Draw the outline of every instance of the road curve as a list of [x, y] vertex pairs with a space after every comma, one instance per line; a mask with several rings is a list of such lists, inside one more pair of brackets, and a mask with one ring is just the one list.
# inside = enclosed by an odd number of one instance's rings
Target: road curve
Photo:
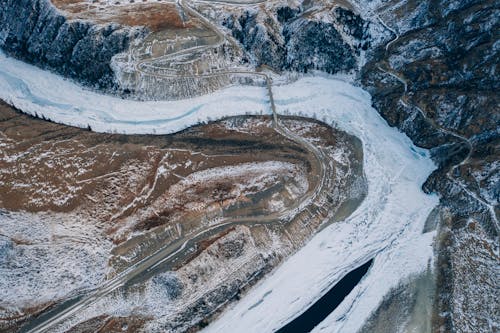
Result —
[[109, 294], [118, 288], [123, 286], [140, 275], [152, 271], [161, 265], [170, 266], [177, 261], [190, 254], [190, 249], [194, 247], [198, 242], [212, 235], [223, 231], [235, 225], [252, 225], [268, 223], [276, 223], [283, 219], [289, 218], [292, 213], [301, 211], [315, 200], [324, 188], [326, 174], [325, 157], [321, 150], [320, 150], [308, 141], [296, 135], [280, 124], [278, 116], [273, 107], [273, 111], [274, 127], [278, 133], [301, 145], [314, 156], [320, 172], [319, 178], [314, 189], [308, 193], [295, 204], [280, 212], [262, 216], [231, 218], [222, 219], [220, 223], [206, 228], [194, 234], [188, 235], [169, 244], [153, 254], [143, 259], [88, 293], [73, 304], [63, 309], [28, 331], [29, 332], [47, 332], [56, 325], [62, 322], [95, 302], [99, 299]]
[[[74, 303], [58, 311], [34, 327], [26, 330], [33, 333], [46, 332], [95, 302], [105, 296], [143, 274], [152, 271], [161, 265], [165, 267], [174, 263], [190, 253], [190, 249], [194, 247], [198, 242], [214, 234], [236, 225], [251, 225], [267, 223], [275, 223], [287, 218], [292, 214], [303, 210], [315, 200], [325, 187], [327, 166], [325, 154], [310, 142], [287, 129], [280, 121], [277, 113], [272, 90], [272, 80], [267, 74], [258, 72], [235, 70], [227, 70], [229, 71], [197, 75], [184, 75], [153, 74], [158, 76], [175, 77], [208, 77], [226, 74], [256, 75], [265, 79], [273, 120], [273, 127], [278, 133], [302, 146], [314, 156], [316, 165], [319, 171], [318, 180], [314, 189], [307, 192], [305, 196], [295, 204], [280, 212], [262, 216], [231, 218], [222, 219], [220, 223], [206, 228], [194, 234], [188, 235], [169, 244], [151, 255], [146, 257], [123, 271], [113, 278], [105, 282], [100, 286], [90, 291]], [[225, 37], [215, 26], [195, 10], [185, 4], [183, 0], [179, 0], [180, 5], [188, 12], [198, 17], [219, 36]], [[138, 71], [143, 72], [141, 68], [142, 61], [135, 66]], [[211, 45], [202, 47], [215, 47]]]

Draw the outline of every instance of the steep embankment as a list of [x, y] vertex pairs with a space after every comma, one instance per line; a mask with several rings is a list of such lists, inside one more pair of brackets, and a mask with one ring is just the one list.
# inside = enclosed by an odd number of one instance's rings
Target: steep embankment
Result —
[[0, 48], [8, 54], [17, 58], [74, 79], [85, 85], [107, 90], [116, 90], [113, 71], [110, 66], [111, 57], [128, 49], [130, 42], [145, 35], [147, 29], [127, 27], [117, 24], [97, 24], [83, 20], [69, 20], [47, 0], [5, 0], [0, 7]]
[[[243, 48], [243, 57], [232, 55], [235, 51], [215, 50], [215, 59], [208, 59], [209, 50], [218, 45], [210, 45], [210, 41], [200, 39], [197, 43], [209, 43], [204, 50], [203, 63], [194, 70], [179, 65], [182, 61], [178, 59], [172, 63], [153, 63], [158, 67], [155, 73], [145, 73], [136, 58], [151, 56], [147, 48], [132, 56], [129, 48], [134, 40], [139, 44], [153, 27], [127, 26], [147, 24], [147, 19], [132, 19], [131, 12], [144, 10], [153, 15], [155, 10], [138, 7], [126, 10], [119, 5], [110, 5], [100, 12], [89, 12], [80, 16], [55, 7], [50, 0], [6, 0], [0, 11], [0, 48], [9, 55], [37, 66], [76, 80], [80, 83], [107, 92], [126, 93], [132, 97], [144, 99], [172, 99], [206, 93], [228, 84], [214, 84], [213, 80], [207, 83], [200, 77], [196, 79], [196, 74], [213, 74], [210, 69], [205, 73], [202, 67], [208, 64], [221, 72], [230, 72], [241, 66], [253, 68], [264, 64], [279, 72], [283, 70], [303, 72], [316, 69], [331, 73], [346, 72], [357, 68], [360, 52], [368, 48], [366, 23], [351, 11], [335, 5], [325, 8], [310, 4], [290, 7], [279, 4], [269, 4], [266, 10], [250, 7], [237, 8], [215, 7], [211, 9], [221, 14], [211, 18], [236, 41], [234, 48]], [[122, 82], [117, 77], [123, 78], [122, 68], [118, 69], [111, 66], [113, 56], [127, 52], [123, 66], [133, 73], [131, 80]], [[158, 51], [165, 56], [152, 57], [157, 60], [168, 55], [176, 59], [172, 50], [183, 46], [175, 39], [157, 35], [153, 40], [165, 38], [165, 49]], [[126, 20], [119, 16], [112, 16], [120, 7], [126, 12], [130, 19]], [[166, 25], [171, 24], [172, 17], [165, 15]], [[108, 19], [104, 21], [102, 11], [109, 11]], [[169, 93], [164, 93], [177, 85], [182, 86]], [[194, 2], [197, 7], [203, 11], [204, 6]], [[202, 16], [193, 14], [194, 20]], [[207, 85], [215, 86], [207, 90]], [[188, 80], [184, 85], [178, 83]]]
[[[499, 10], [490, 2], [461, 2], [458, 7], [441, 0], [440, 4], [428, 3], [424, 10], [418, 12], [419, 19], [413, 19], [405, 31], [402, 23], [408, 18], [397, 16], [396, 11], [387, 11], [386, 16], [392, 15], [396, 31], [403, 30], [398, 39], [386, 47], [380, 47], [375, 51], [371, 60], [364, 68], [362, 74], [362, 82], [372, 94], [374, 104], [388, 122], [404, 131], [419, 146], [433, 149], [435, 159], [442, 168], [435, 175], [428, 184], [429, 189], [439, 189], [443, 192], [448, 192], [436, 182], [450, 167], [466, 159], [465, 164], [454, 169], [453, 177], [462, 179], [474, 194], [490, 205], [496, 204], [500, 190], [491, 177], [482, 178], [477, 172], [491, 175], [495, 163], [490, 157], [497, 152], [500, 116], [498, 109], [499, 99], [496, 93], [500, 87], [497, 64], [499, 46], [494, 34], [500, 27]], [[466, 166], [470, 166], [472, 174], [467, 175]], [[488, 229], [493, 232], [494, 227], [489, 224]]]

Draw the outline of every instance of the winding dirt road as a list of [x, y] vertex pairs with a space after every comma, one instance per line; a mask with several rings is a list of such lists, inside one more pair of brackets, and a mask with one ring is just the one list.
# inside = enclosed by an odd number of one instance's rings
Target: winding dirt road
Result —
[[293, 205], [280, 212], [262, 216], [231, 218], [222, 219], [220, 223], [206, 228], [198, 232], [179, 239], [133, 265], [113, 278], [107, 281], [99, 287], [87, 293], [71, 305], [62, 304], [47, 315], [40, 318], [40, 324], [36, 320], [31, 323], [34, 327], [27, 326], [23, 331], [34, 332], [46, 332], [58, 324], [71, 317], [110, 293], [132, 281], [136, 282], [143, 279], [152, 274], [159, 268], [163, 270], [168, 269], [191, 254], [192, 250], [199, 242], [236, 225], [255, 225], [269, 223], [279, 223], [290, 218], [300, 212], [313, 203], [325, 188], [326, 168], [324, 153], [308, 141], [296, 135], [280, 124], [279, 119], [272, 102], [274, 125], [275, 130], [282, 135], [300, 144], [315, 157], [316, 168], [320, 171], [315, 187]]
[[[209, 237], [237, 225], [254, 225], [268, 223], [279, 223], [290, 218], [305, 209], [314, 202], [326, 187], [326, 177], [328, 165], [324, 153], [310, 142], [287, 129], [279, 120], [273, 96], [271, 78], [264, 73], [237, 70], [197, 75], [187, 75], [153, 74], [158, 76], [173, 77], [210, 77], [225, 74], [236, 74], [260, 76], [265, 79], [273, 118], [273, 127], [280, 134], [304, 147], [315, 159], [315, 168], [320, 171], [314, 189], [310, 190], [299, 200], [293, 205], [280, 212], [262, 216], [258, 216], [222, 219], [220, 223], [204, 229], [194, 234], [188, 235], [171, 243], [133, 265], [95, 289], [78, 296], [72, 301], [62, 303], [52, 310], [29, 323], [20, 331], [27, 332], [47, 332], [79, 312], [115, 290], [128, 284], [135, 282], [153, 274], [159, 267], [163, 270], [173, 267], [175, 263], [189, 256], [196, 244]], [[183, 0], [179, 0], [179, 5], [188, 12], [201, 20], [221, 38], [226, 38], [212, 23], [195, 10], [187, 5]], [[184, 53], [206, 48], [217, 47], [223, 40], [213, 45], [200, 46], [186, 50], [178, 51]], [[136, 70], [151, 76], [151, 73], [143, 71], [142, 67], [147, 61], [137, 63]], [[176, 53], [167, 56], [171, 57], [180, 54]]]

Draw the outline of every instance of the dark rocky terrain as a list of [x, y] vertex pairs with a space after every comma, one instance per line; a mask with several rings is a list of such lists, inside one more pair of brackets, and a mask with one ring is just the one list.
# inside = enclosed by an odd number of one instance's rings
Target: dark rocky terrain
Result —
[[[109, 92], [119, 92], [124, 89], [119, 86], [111, 67], [112, 58], [116, 55], [129, 50], [131, 43], [143, 40], [150, 32], [149, 27], [135, 26], [127, 26], [122, 24], [96, 22], [86, 19], [70, 19], [51, 4], [50, 0], [5, 0], [0, 10], [0, 46], [7, 54], [73, 79], [86, 86]], [[310, 4], [296, 7], [278, 6], [273, 13], [274, 17], [266, 17], [262, 12], [248, 11], [223, 16], [221, 25], [231, 30], [231, 34], [243, 47], [246, 53], [242, 61], [249, 62], [255, 66], [266, 65], [277, 71], [283, 70], [304, 72], [315, 69], [331, 73], [351, 70], [357, 68], [359, 51], [367, 49], [370, 44], [368, 38], [367, 23], [351, 11], [340, 7], [334, 7], [326, 13], [332, 18], [332, 22], [324, 22], [314, 17], [316, 11]]]
[[[383, 45], [373, 51], [368, 64], [362, 69], [361, 82], [372, 95], [374, 106], [389, 123], [405, 132], [417, 145], [431, 149], [433, 159], [439, 167], [424, 184], [424, 190], [441, 195], [438, 253], [436, 306], [433, 331], [492, 332], [498, 329], [498, 309], [494, 294], [498, 287], [498, 229], [500, 186], [500, 123], [498, 66], [499, 50], [498, 32], [500, 26], [499, 5], [493, 1], [424, 1], [419, 4], [423, 10], [415, 12], [391, 11], [390, 6], [385, 13], [401, 36], [387, 47]], [[403, 83], [396, 76], [408, 84], [406, 90]]]
[[[278, 71], [287, 70], [303, 72], [316, 69], [331, 73], [355, 69], [357, 61], [356, 56], [361, 48], [366, 49], [370, 42], [362, 40], [367, 37], [367, 24], [360, 17], [349, 10], [340, 7], [336, 7], [327, 13], [332, 16], [334, 22], [325, 22], [307, 17], [310, 9], [302, 5], [296, 8], [286, 6], [277, 8], [274, 20], [270, 18], [261, 18], [262, 13], [245, 11], [239, 16], [234, 15], [230, 16], [223, 21], [223, 25], [230, 29], [233, 35], [242, 45], [256, 65], [266, 65]], [[341, 28], [352, 40], [348, 41], [339, 31]]]
[[105, 90], [116, 90], [114, 75], [110, 65], [112, 56], [127, 50], [131, 41], [145, 36], [147, 32], [146, 28], [128, 27], [113, 23], [107, 24], [95, 24], [89, 21], [81, 20], [69, 20], [47, 0], [3, 0], [0, 9], [0, 46], [4, 52], [17, 58], [74, 79], [85, 85]]
[[[391, 126], [395, 126], [408, 135], [416, 145], [430, 149], [438, 168], [423, 185], [426, 192], [439, 194], [442, 202], [433, 216], [439, 232], [436, 246], [437, 262], [432, 330], [446, 332], [493, 332], [498, 330], [498, 230], [500, 187], [500, 122], [498, 66], [499, 53], [500, 5], [495, 1], [409, 0], [405, 1], [383, 1], [371, 12], [355, 14], [353, 10], [336, 7], [327, 12], [331, 20], [324, 22], [314, 15], [314, 6], [308, 5], [278, 7], [271, 14], [254, 11], [230, 12], [219, 21], [243, 47], [246, 61], [256, 66], [267, 65], [277, 71], [292, 71], [305, 72], [316, 69], [331, 73], [359, 70], [359, 83], [372, 94], [374, 106]], [[48, 0], [4, 0], [0, 13], [0, 47], [8, 54], [76, 79], [85, 84], [108, 90], [114, 87], [113, 74], [109, 66], [112, 56], [127, 49], [130, 41], [147, 33], [145, 29], [124, 27], [115, 24], [97, 25], [82, 21], [68, 21], [51, 7]], [[380, 38], [369, 33], [383, 30]], [[361, 7], [371, 5], [372, 1], [362, 1]], [[359, 55], [365, 53], [366, 63], [361, 62]]]

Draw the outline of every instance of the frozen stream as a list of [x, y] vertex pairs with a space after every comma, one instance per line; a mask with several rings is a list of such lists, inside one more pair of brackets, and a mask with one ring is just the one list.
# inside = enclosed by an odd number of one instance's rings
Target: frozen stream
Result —
[[[334, 124], [344, 130], [357, 136], [363, 141], [365, 170], [369, 188], [367, 197], [357, 210], [344, 221], [330, 225], [319, 233], [305, 246], [255, 286], [238, 302], [230, 306], [220, 318], [206, 328], [204, 332], [271, 332], [278, 329], [307, 308], [347, 273], [375, 256], [375, 261], [367, 276], [358, 284], [344, 301], [314, 331], [350, 333], [357, 331], [385, 294], [401, 280], [412, 274], [425, 270], [432, 258], [432, 241], [435, 233], [421, 234], [426, 218], [438, 201], [436, 196], [424, 195], [420, 186], [435, 167], [426, 151], [415, 147], [407, 137], [389, 126], [371, 106], [370, 94], [338, 78], [307, 77], [291, 84], [273, 88], [277, 112], [312, 117]], [[135, 133], [171, 133], [203, 121], [232, 115], [270, 113], [268, 98], [264, 87], [231, 87], [209, 95], [187, 100], [166, 102], [144, 102], [130, 101], [91, 92], [57, 76], [7, 57], [0, 52], [0, 98], [28, 113], [42, 115], [57, 122], [85, 127], [89, 125], [96, 131]]]

